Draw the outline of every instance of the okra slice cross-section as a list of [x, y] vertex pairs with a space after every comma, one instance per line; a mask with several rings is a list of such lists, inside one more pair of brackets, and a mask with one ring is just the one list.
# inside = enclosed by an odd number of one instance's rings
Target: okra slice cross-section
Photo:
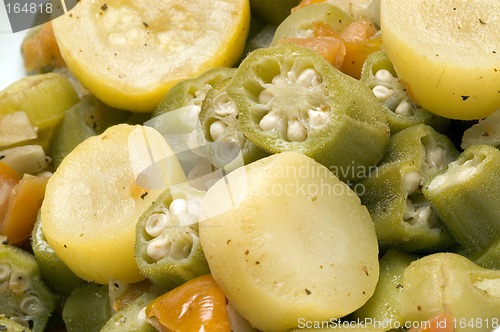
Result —
[[447, 137], [436, 132], [431, 126], [420, 124], [406, 128], [391, 136], [387, 152], [382, 161], [380, 166], [372, 170], [369, 176], [360, 183], [364, 191], [361, 196], [362, 201], [367, 207], [374, 221], [378, 240], [382, 249], [397, 248], [404, 251], [413, 252], [421, 251], [428, 252], [445, 249], [455, 244], [454, 239], [444, 223], [440, 219], [431, 203], [422, 195], [422, 188], [428, 180], [443, 170], [459, 155], [451, 142]]
[[384, 50], [370, 54], [366, 60], [362, 70], [361, 81], [368, 85], [376, 97], [384, 107], [389, 125], [393, 134], [411, 126], [422, 123], [429, 125], [438, 131], [443, 131], [449, 125], [449, 120], [434, 114], [414, 103], [408, 94], [403, 84], [399, 78], [392, 64]]
[[227, 92], [239, 109], [238, 118], [243, 135], [260, 148], [270, 153], [276, 153], [286, 151], [297, 151], [314, 159], [327, 167], [343, 180], [354, 180], [367, 174], [360, 171], [374, 165], [381, 159], [386, 149], [389, 137], [389, 127], [384, 116], [382, 107], [367, 87], [362, 83], [340, 72], [315, 52], [297, 45], [286, 44], [254, 51], [247, 56], [235, 72], [228, 85]]
[[432, 203], [438, 214], [461, 245], [472, 253], [485, 249], [500, 238], [500, 151], [491, 145], [476, 145], [468, 148], [454, 162], [450, 163], [447, 169], [430, 180], [423, 189], [424, 196]]
[[183, 184], [171, 187], [162, 193], [152, 205], [139, 219], [137, 225], [135, 249], [135, 256], [139, 269], [143, 275], [158, 285], [166, 289], [171, 289], [186, 281], [203, 274], [209, 273], [209, 269], [199, 241], [198, 228], [198, 218], [203, 198], [205, 193], [187, 185]]
[[[238, 110], [237, 106], [227, 93], [226, 88], [230, 78], [220, 82], [207, 92], [205, 99], [202, 104], [202, 107], [199, 116], [205, 138], [207, 142], [210, 162], [217, 168], [225, 168], [227, 171], [242, 164], [236, 159], [241, 155], [241, 159], [242, 163], [247, 164], [268, 155], [245, 137], [241, 132], [239, 123], [237, 118]], [[230, 165], [233, 162], [234, 166]]]
[[42, 332], [52, 312], [56, 306], [56, 298], [41, 280], [36, 260], [31, 254], [11, 245], [5, 244], [0, 244], [0, 316], [3, 315], [13, 321], [34, 332]]

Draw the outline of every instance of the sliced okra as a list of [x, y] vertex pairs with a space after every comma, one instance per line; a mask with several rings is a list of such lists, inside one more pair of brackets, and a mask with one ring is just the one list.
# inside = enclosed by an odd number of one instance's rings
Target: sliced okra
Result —
[[422, 187], [426, 181], [447, 167], [449, 163], [455, 159], [458, 153], [449, 139], [445, 136], [438, 133], [430, 126], [419, 124], [405, 129], [393, 135], [390, 140], [388, 150], [380, 166], [372, 171], [367, 179], [359, 182], [363, 189], [361, 196], [362, 201], [367, 207], [373, 219], [381, 249], [394, 248], [410, 252], [430, 252], [440, 249], [444, 249], [454, 245], [455, 241], [445, 225], [440, 219], [433, 206], [422, 194]]
[[29, 330], [24, 326], [18, 323], [11, 319], [10, 319], [0, 316], [0, 332], [29, 332]]
[[[500, 311], [500, 271], [487, 269], [478, 266], [463, 256], [452, 253], [434, 253], [414, 261], [405, 269], [403, 277], [404, 286], [400, 299], [400, 312], [404, 320], [415, 322], [421, 322], [430, 319], [440, 313], [446, 312], [457, 318], [457, 322], [486, 322], [498, 319]], [[492, 325], [474, 323], [474, 326], [455, 324], [455, 332], [470, 331], [491, 331]]]
[[161, 194], [153, 204], [139, 219], [137, 226], [135, 249], [135, 256], [139, 269], [144, 276], [159, 285], [167, 289], [171, 289], [195, 277], [209, 273], [209, 269], [199, 240], [198, 229], [198, 219], [203, 198], [205, 193], [185, 185], [172, 186]]
[[198, 112], [201, 110], [201, 106], [206, 94], [213, 86], [215, 84], [229, 77], [231, 77], [234, 72], [234, 68], [220, 67], [209, 70], [195, 78], [182, 81], [170, 89], [156, 109], [153, 113], [153, 117], [154, 117], [173, 110], [188, 106], [195, 106]]
[[38, 265], [42, 278], [49, 287], [63, 295], [68, 296], [77, 287], [84, 284], [85, 282], [74, 274], [61, 260], [55, 253], [46, 240], [42, 230], [42, 225], [39, 212], [38, 217], [33, 230], [31, 239], [32, 249]]
[[103, 285], [88, 283], [75, 289], [67, 299], [63, 308], [62, 315], [65, 326], [68, 332], [98, 332], [106, 323], [111, 317], [111, 313], [109, 295], [109, 290], [107, 285]]
[[399, 324], [403, 325], [404, 321], [400, 313], [400, 297], [404, 287], [403, 276], [405, 268], [409, 266], [411, 262], [418, 258], [418, 256], [405, 253], [393, 249], [389, 249], [380, 260], [380, 273], [379, 278], [375, 292], [371, 298], [359, 309], [352, 314], [353, 318], [363, 321], [387, 322], [387, 325], [396, 326]]
[[32, 255], [16, 247], [6, 244], [0, 244], [0, 313], [11, 320], [34, 332], [42, 332], [52, 312], [56, 306], [56, 298], [46, 286], [41, 279], [36, 260]]
[[238, 112], [237, 106], [227, 94], [226, 89], [229, 79], [225, 79], [217, 84], [207, 93], [199, 116], [204, 135], [207, 142], [210, 162], [217, 168], [223, 168], [228, 165], [239, 156], [241, 156], [243, 163], [247, 164], [268, 155], [245, 137], [241, 132], [239, 128], [240, 126], [237, 118]]
[[100, 330], [100, 332], [126, 331], [143, 332], [155, 332], [156, 330], [152, 325], [147, 322], [145, 311], [147, 304], [153, 300], [157, 296], [146, 292], [138, 297], [124, 308], [113, 315]]
[[250, 0], [250, 5], [252, 16], [264, 22], [276, 25], [280, 24], [284, 19], [289, 16], [292, 8], [299, 4], [300, 0]]
[[343, 180], [352, 180], [366, 175], [366, 170], [377, 163], [382, 157], [386, 149], [389, 137], [389, 130], [382, 107], [366, 86], [360, 82], [340, 72], [314, 51], [297, 45], [287, 44], [254, 51], [243, 60], [228, 84], [227, 93], [236, 104], [238, 109], [238, 119], [242, 134], [261, 149], [269, 153], [276, 153], [286, 151], [297, 151], [311, 157], [327, 167]]
[[466, 249], [474, 253], [485, 249], [500, 237], [500, 151], [491, 145], [474, 145], [463, 151], [456, 161], [450, 163], [447, 169], [430, 180], [425, 186], [423, 192], [425, 196], [433, 205], [437, 213], [460, 244]]
[[465, 131], [462, 139], [461, 148], [465, 149], [473, 145], [491, 145], [500, 148], [500, 108], [499, 108], [489, 116], [475, 124]]
[[500, 237], [494, 241], [488, 246], [484, 249], [473, 253], [467, 250], [462, 254], [472, 260], [475, 263], [485, 268], [492, 269], [500, 270]]
[[381, 104], [383, 105], [392, 134], [393, 134], [413, 125], [423, 123], [431, 126], [436, 130], [441, 132], [447, 128], [449, 120], [434, 114], [415, 104], [408, 95], [404, 86], [398, 77], [393, 65], [384, 51], [380, 51], [371, 54], [366, 60], [362, 70], [361, 81], [367, 84]]

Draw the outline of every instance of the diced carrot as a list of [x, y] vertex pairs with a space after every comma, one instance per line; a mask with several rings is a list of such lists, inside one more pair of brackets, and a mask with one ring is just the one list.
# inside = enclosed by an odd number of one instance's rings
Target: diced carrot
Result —
[[28, 73], [42, 73], [50, 71], [56, 67], [63, 67], [65, 64], [60, 51], [53, 31], [51, 21], [33, 29], [28, 33], [23, 42], [21, 48], [25, 68]]
[[12, 189], [9, 196], [7, 210], [0, 225], [0, 234], [7, 236], [10, 244], [22, 244], [29, 239], [37, 217], [37, 213], [41, 206], [45, 193], [45, 188], [48, 181], [48, 177], [25, 175]]
[[358, 43], [344, 42], [346, 52], [343, 64], [341, 68], [341, 71], [357, 79], [361, 78], [361, 72], [364, 64], [368, 56], [373, 53], [381, 50], [382, 46], [382, 38], [378, 36]]
[[9, 199], [11, 192], [14, 187], [19, 181], [21, 179], [21, 175], [14, 169], [7, 164], [0, 162], [0, 222], [3, 220], [8, 208]]
[[353, 43], [365, 41], [374, 36], [377, 31], [373, 24], [367, 21], [363, 20], [359, 20], [351, 23], [345, 29], [340, 32], [339, 36], [343, 41], [347, 42], [351, 42]]
[[442, 313], [424, 322], [422, 322], [421, 327], [415, 327], [411, 328], [408, 332], [454, 332], [454, 318], [451, 314], [447, 313]]
[[312, 26], [312, 30], [314, 37], [334, 37], [339, 38], [338, 33], [333, 30], [331, 26], [324, 22], [318, 21], [317, 22], [313, 22]]
[[343, 42], [336, 38], [332, 37], [316, 37], [314, 38], [286, 38], [279, 42], [282, 43], [292, 43], [300, 45], [311, 49], [315, 51], [319, 54], [335, 67], [339, 69], [341, 68], [344, 61], [346, 50]]

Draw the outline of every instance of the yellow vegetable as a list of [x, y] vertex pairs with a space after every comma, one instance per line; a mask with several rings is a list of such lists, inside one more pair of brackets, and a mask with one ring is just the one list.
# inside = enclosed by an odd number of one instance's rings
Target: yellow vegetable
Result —
[[163, 1], [143, 0], [139, 1], [127, 0], [120, 1], [106, 0], [82, 0], [68, 14], [60, 17], [53, 21], [53, 28], [63, 57], [72, 73], [97, 97], [111, 106], [126, 110], [148, 112], [154, 109], [168, 90], [179, 81], [197, 76], [209, 69], [220, 66], [233, 66], [242, 54], [249, 27], [250, 12], [248, 0], [215, 0], [209, 1], [199, 0], [183, 1], [179, 0]]
[[199, 226], [200, 239], [212, 274], [233, 307], [256, 328], [265, 331], [282, 331], [299, 326], [300, 320], [319, 321], [343, 317], [362, 306], [374, 292], [379, 275], [378, 246], [373, 223], [367, 210], [353, 191], [324, 166], [298, 152], [284, 152], [267, 157], [235, 170], [214, 184], [208, 191], [202, 209]]
[[445, 117], [464, 120], [485, 118], [500, 106], [500, 2], [496, 0], [445, 0], [441, 1], [427, 0], [381, 0], [381, 26], [384, 48], [395, 68], [399, 77], [407, 87], [407, 91], [416, 103], [430, 111]]
[[134, 254], [135, 227], [138, 218], [152, 203], [158, 195], [169, 185], [186, 181], [181, 167], [164, 138], [155, 130], [149, 127], [121, 124], [109, 128], [103, 134], [89, 138], [76, 147], [62, 162], [47, 184], [46, 195], [41, 208], [41, 217], [44, 235], [58, 257], [77, 275], [83, 279], [105, 284], [111, 279], [117, 279], [130, 284], [143, 279], [135, 262]]

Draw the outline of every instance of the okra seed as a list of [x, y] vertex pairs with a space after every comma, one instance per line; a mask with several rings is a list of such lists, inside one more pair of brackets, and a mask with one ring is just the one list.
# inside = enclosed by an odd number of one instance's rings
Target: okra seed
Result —
[[213, 141], [217, 141], [221, 136], [224, 132], [227, 127], [227, 125], [221, 121], [219, 119], [211, 124], [209, 129], [210, 135]]
[[167, 239], [162, 237], [158, 237], [150, 241], [147, 246], [146, 252], [149, 257], [156, 261], [158, 261], [169, 255], [171, 245], [171, 241]]
[[258, 102], [263, 105], [267, 108], [268, 103], [272, 101], [274, 97], [274, 94], [270, 91], [267, 89], [263, 89], [259, 94], [258, 98]]
[[389, 82], [395, 78], [390, 71], [383, 69], [382, 70], [378, 70], [375, 74], [375, 78], [378, 80], [386, 82]]
[[414, 205], [411, 199], [407, 198], [405, 204], [406, 204], [406, 208], [403, 214], [403, 220], [407, 222], [412, 219], [414, 215], [416, 210]]
[[198, 120], [199, 122], [199, 118], [198, 116], [202, 108], [196, 105], [191, 105], [189, 106], [185, 106], [188, 108], [186, 113], [187, 117], [188, 123], [192, 124], [196, 124]]
[[236, 158], [240, 152], [240, 144], [236, 137], [228, 135], [228, 136], [223, 137], [225, 138], [221, 140], [219, 146], [218, 144], [217, 154], [219, 158], [227, 163], [228, 163]]
[[418, 170], [411, 170], [405, 173], [404, 174], [402, 180], [403, 186], [408, 194], [409, 195], [413, 193], [417, 190], [421, 183], [421, 176]]
[[384, 102], [388, 100], [394, 93], [394, 90], [388, 88], [382, 85], [376, 85], [372, 90], [374, 94], [379, 101]]
[[408, 117], [413, 115], [414, 114], [412, 106], [409, 101], [405, 99], [397, 106], [394, 112], [397, 114]]
[[216, 95], [213, 99], [212, 103], [214, 108], [214, 112], [218, 115], [221, 116], [225, 116], [236, 115], [237, 111], [237, 108], [235, 104], [230, 98], [226, 92], [225, 91]]
[[270, 112], [264, 116], [259, 123], [260, 128], [264, 131], [269, 131], [278, 128], [280, 121], [280, 119], [278, 115], [274, 112]]
[[187, 213], [187, 206], [188, 208], [187, 200], [182, 198], [177, 198], [172, 201], [169, 207], [169, 209], [172, 215], [177, 216]]
[[0, 282], [2, 282], [8, 280], [12, 270], [10, 264], [8, 263], [0, 263]]
[[289, 120], [288, 122], [287, 135], [287, 139], [292, 142], [302, 142], [306, 140], [308, 135], [307, 136], [307, 131], [303, 124], [298, 120]]
[[172, 259], [177, 260], [184, 259], [188, 257], [192, 250], [193, 244], [191, 238], [186, 236], [182, 236], [175, 240], [173, 244], [171, 249], [170, 256]]
[[40, 300], [37, 296], [32, 295], [24, 298], [20, 301], [19, 305], [19, 309], [27, 315], [30, 316], [34, 316], [38, 314], [42, 309], [43, 311], [43, 306]]
[[149, 235], [153, 237], [157, 237], [161, 235], [168, 225], [170, 217], [170, 215], [169, 214], [161, 213], [155, 213], [150, 216], [146, 222], [145, 229], [145, 230]]
[[23, 292], [25, 292], [28, 287], [29, 283], [29, 281], [27, 277], [23, 272], [19, 271], [13, 271], [11, 274], [9, 282], [9, 289], [15, 294], [19, 294]]
[[322, 78], [320, 74], [315, 70], [311, 68], [309, 68], [305, 70], [298, 76], [297, 81], [301, 83], [303, 86], [316, 88], [317, 87], [321, 84], [322, 80]]
[[316, 128], [325, 126], [326, 125], [328, 118], [328, 113], [324, 112], [325, 111], [311, 109], [309, 110], [308, 111], [308, 121], [311, 126]]

